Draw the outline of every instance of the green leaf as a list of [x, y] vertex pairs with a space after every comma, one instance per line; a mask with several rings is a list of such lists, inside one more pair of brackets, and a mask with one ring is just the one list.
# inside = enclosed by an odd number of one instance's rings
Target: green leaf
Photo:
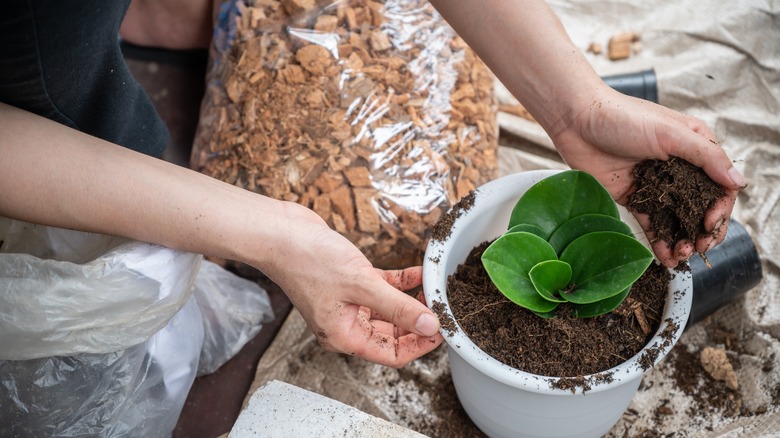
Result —
[[544, 298], [549, 301], [558, 302], [558, 303], [567, 301], [559, 297], [559, 292], [567, 288], [571, 279], [572, 273], [572, 268], [568, 263], [557, 260], [548, 260], [537, 264], [529, 271], [529, 277], [537, 292]]
[[574, 314], [575, 317], [584, 318], [594, 317], [611, 312], [619, 306], [627, 296], [631, 290], [631, 286], [615, 296], [589, 304], [573, 304]]
[[568, 170], [546, 178], [532, 186], [519, 200], [512, 211], [508, 228], [511, 228], [518, 224], [523, 223], [539, 226], [549, 237], [557, 227], [570, 219], [583, 214], [602, 214], [619, 218], [617, 206], [606, 189], [591, 175], [582, 171]]
[[523, 231], [531, 233], [536, 235], [546, 240], [551, 236], [546, 233], [542, 229], [537, 226], [529, 224], [522, 224], [522, 223], [514, 226], [508, 230], [507, 230], [505, 234]]
[[543, 313], [552, 311], [558, 304], [544, 299], [536, 290], [529, 277], [530, 270], [540, 262], [557, 259], [555, 252], [545, 240], [531, 233], [525, 232], [516, 232], [503, 235], [494, 241], [483, 253], [481, 258], [484, 268], [495, 285], [508, 299], [517, 304], [534, 312]]
[[561, 295], [567, 300], [577, 304], [586, 304], [598, 301], [617, 295], [632, 284], [642, 275], [653, 259], [653, 253], [636, 239], [618, 232], [606, 231], [600, 231], [581, 236], [568, 245], [561, 255], [560, 260], [567, 262], [572, 266], [572, 282], [575, 289], [570, 293]]
[[542, 318], [546, 319], [550, 319], [556, 316], [556, 312], [552, 311], [543, 313], [539, 312], [534, 312], [536, 315]]
[[585, 214], [575, 217], [562, 224], [549, 237], [548, 241], [559, 256], [567, 246], [578, 237], [596, 231], [613, 231], [632, 236], [634, 236], [629, 226], [620, 219], [601, 214]]

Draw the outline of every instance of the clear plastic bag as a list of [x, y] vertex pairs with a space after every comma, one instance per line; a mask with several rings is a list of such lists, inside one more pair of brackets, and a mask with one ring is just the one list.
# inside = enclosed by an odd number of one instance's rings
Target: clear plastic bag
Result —
[[202, 256], [141, 242], [124, 240], [116, 237], [9, 221], [0, 254], [0, 360], [19, 360], [82, 353], [111, 353], [140, 344], [164, 327], [190, 298]]
[[198, 368], [198, 376], [212, 373], [230, 359], [262, 329], [263, 324], [273, 321], [274, 314], [267, 292], [255, 283], [238, 276], [207, 260], [203, 260], [195, 284], [194, 295], [202, 316], [205, 336]]
[[191, 167], [213, 177], [274, 198], [297, 202], [316, 211], [329, 225], [355, 243], [378, 268], [399, 268], [421, 263], [430, 228], [462, 195], [496, 176], [497, 126], [492, 74], [426, 0], [346, 0], [317, 2], [309, 0], [230, 0], [225, 2], [217, 24], [199, 125], [193, 148]]
[[45, 357], [36, 359], [0, 361], [0, 421], [3, 436], [38, 437], [169, 437], [174, 428], [196, 375], [203, 338], [203, 327], [197, 303], [191, 299], [170, 321], [166, 326], [141, 344], [111, 353]]
[[0, 407], [1, 433], [13, 436], [127, 436], [162, 437], [171, 435], [195, 376], [212, 372], [230, 358], [273, 317], [267, 291], [194, 254], [109, 236], [42, 226], [0, 218]]

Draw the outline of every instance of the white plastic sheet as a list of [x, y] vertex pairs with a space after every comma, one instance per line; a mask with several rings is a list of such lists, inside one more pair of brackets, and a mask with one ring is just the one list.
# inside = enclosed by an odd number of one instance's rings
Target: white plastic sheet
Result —
[[195, 283], [194, 296], [202, 315], [205, 336], [198, 369], [198, 376], [213, 373], [232, 357], [261, 330], [263, 324], [273, 321], [274, 315], [267, 292], [255, 283], [233, 274], [214, 263], [204, 260]]
[[114, 237], [41, 226], [14, 221], [8, 227], [0, 257], [0, 359], [11, 360], [31, 359], [59, 355], [82, 353], [111, 353], [142, 343], [165, 326], [189, 299], [201, 261], [202, 256], [137, 241], [128, 241]]
[[254, 283], [244, 280], [195, 254], [109, 236], [41, 226], [0, 218], [0, 409], [0, 433], [4, 436], [112, 436], [166, 437], [171, 434], [196, 375], [213, 372], [239, 351], [273, 316], [267, 292]]

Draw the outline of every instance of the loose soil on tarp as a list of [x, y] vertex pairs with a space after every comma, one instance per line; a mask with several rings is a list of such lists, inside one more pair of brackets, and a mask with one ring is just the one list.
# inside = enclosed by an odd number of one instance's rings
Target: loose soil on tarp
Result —
[[697, 238], [708, 234], [704, 227], [703, 219], [706, 211], [725, 195], [724, 189], [716, 183], [700, 168], [680, 158], [672, 157], [668, 160], [645, 160], [636, 166], [633, 173], [635, 191], [629, 196], [626, 207], [630, 212], [647, 214], [650, 218], [651, 244], [659, 240], [664, 241], [672, 248], [676, 242], [683, 240], [694, 242]]
[[[490, 242], [485, 242], [473, 250], [467, 259], [448, 280], [448, 298], [455, 319], [471, 340], [484, 351], [501, 362], [518, 369], [539, 375], [555, 377], [560, 376], [574, 378], [568, 385], [588, 388], [591, 382], [577, 381], [578, 376], [601, 373], [623, 362], [637, 354], [653, 336], [660, 325], [671, 275], [665, 267], [653, 264], [635, 284], [626, 300], [611, 313], [593, 318], [576, 318], [565, 303], [558, 307], [556, 317], [545, 319], [509, 301], [493, 284], [479, 259]], [[654, 357], [641, 360], [643, 366], [651, 367]], [[597, 378], [608, 380], [612, 376], [602, 375]], [[448, 328], [447, 322], [443, 321], [443, 327]]]

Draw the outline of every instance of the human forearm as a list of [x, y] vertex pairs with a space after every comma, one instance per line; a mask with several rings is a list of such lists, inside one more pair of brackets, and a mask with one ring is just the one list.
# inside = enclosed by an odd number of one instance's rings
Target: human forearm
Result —
[[274, 200], [211, 178], [207, 176], [100, 140], [26, 112], [0, 103], [0, 215], [38, 223], [122, 236], [188, 251], [244, 262], [261, 270], [282, 288], [323, 344], [331, 349], [356, 355], [375, 362], [399, 367], [435, 348], [442, 342], [437, 319], [422, 303], [398, 290], [413, 289], [421, 283], [419, 267], [396, 272], [376, 270], [357, 248], [341, 235], [330, 229], [316, 213], [297, 204]]
[[544, 128], [553, 137], [567, 126], [579, 111], [589, 103], [597, 89], [605, 86], [586, 59], [571, 41], [557, 17], [543, 0], [430, 0], [454, 29], [477, 53], [514, 96], [518, 98]]
[[[247, 260], [258, 257], [244, 246], [255, 240], [266, 242], [270, 249], [276, 244], [272, 237], [283, 235], [278, 229], [287, 225], [278, 201], [256, 195], [190, 170], [111, 144], [10, 106], [0, 104], [0, 188], [0, 214], [36, 223], [116, 235], [209, 255], [261, 264], [265, 260]], [[253, 251], [260, 255], [268, 251]]]
[[[745, 188], [746, 182], [717, 143], [715, 136], [702, 121], [650, 102], [623, 95], [606, 86], [568, 36], [552, 10], [541, 0], [430, 0], [453, 27], [480, 56], [496, 75], [530, 112], [550, 136], [557, 150], [568, 166], [592, 173], [620, 203], [625, 203], [629, 194], [634, 190], [632, 168], [644, 159], [667, 159], [671, 156], [680, 157], [700, 167], [715, 181], [723, 186], [726, 195], [708, 211], [703, 223], [708, 235], [697, 238], [697, 242], [655, 242], [654, 249], [659, 259], [669, 267], [690, 256], [694, 250], [702, 252], [722, 241], [738, 190]], [[648, 217], [639, 217], [646, 231], [649, 226]]]

